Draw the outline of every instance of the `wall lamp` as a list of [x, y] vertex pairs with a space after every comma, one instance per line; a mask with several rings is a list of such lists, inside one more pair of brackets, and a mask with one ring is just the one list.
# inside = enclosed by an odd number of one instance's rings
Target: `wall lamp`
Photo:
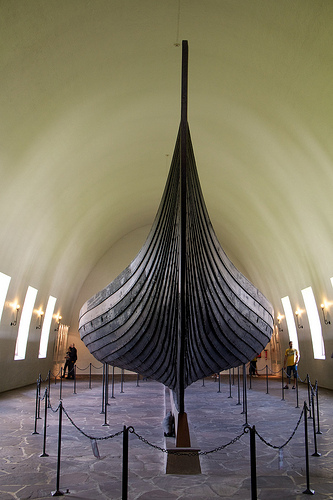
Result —
[[41, 309], [37, 312], [38, 316], [38, 323], [36, 327], [36, 329], [41, 329], [43, 323], [44, 313]]
[[299, 321], [299, 317], [301, 312], [300, 310], [297, 310], [295, 313], [296, 318], [297, 322], [297, 327], [299, 328], [303, 328], [303, 324], [302, 326]]
[[325, 325], [331, 324], [332, 323], [328, 320], [327, 319], [325, 315], [325, 304], [321, 304], [321, 307], [323, 315]]
[[57, 324], [57, 325], [54, 331], [59, 331], [59, 329], [61, 322], [62, 316], [59, 315], [59, 314], [55, 317]]
[[281, 321], [283, 318], [284, 317], [279, 314], [277, 317], [278, 327], [278, 331], [281, 332], [283, 331], [283, 328], [281, 326]]
[[19, 309], [20, 309], [20, 305], [16, 304], [14, 304], [15, 308], [15, 315], [14, 322], [13, 320], [10, 324], [11, 326], [15, 326], [17, 325]]

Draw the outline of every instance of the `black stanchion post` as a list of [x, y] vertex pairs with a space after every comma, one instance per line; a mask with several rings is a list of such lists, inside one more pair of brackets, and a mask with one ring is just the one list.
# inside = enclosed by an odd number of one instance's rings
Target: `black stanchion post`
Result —
[[51, 377], [51, 370], [49, 370], [48, 373], [48, 394], [50, 394]]
[[321, 430], [320, 429], [320, 421], [319, 404], [318, 386], [318, 384], [317, 380], [315, 385], [316, 389], [316, 399], [317, 417], [317, 434], [322, 434]]
[[221, 375], [219, 371], [218, 376], [218, 393], [222, 392], [221, 391]]
[[203, 377], [202, 382], [202, 387], [206, 386], [205, 385], [205, 380]]
[[138, 372], [137, 377], [137, 382], [136, 386], [139, 387], [139, 379], [140, 377]]
[[37, 426], [38, 412], [38, 408], [39, 390], [39, 380], [37, 380], [36, 393], [35, 411], [35, 421], [34, 432], [31, 434], [39, 434], [37, 431]]
[[123, 431], [123, 459], [122, 480], [122, 500], [127, 500], [128, 488], [128, 429], [124, 424]]
[[62, 400], [62, 388], [63, 376], [62, 369], [61, 367], [60, 376], [60, 381], [59, 396], [59, 400]]
[[311, 399], [313, 411], [313, 424], [314, 442], [315, 452], [311, 455], [317, 457], [321, 456], [321, 453], [318, 452], [317, 447], [316, 428], [316, 424], [315, 420], [316, 420], [315, 416], [314, 397], [314, 392], [312, 389], [311, 394]]
[[73, 380], [74, 384], [73, 393], [76, 394], [76, 369], [77, 371], [76, 363], [73, 368], [74, 378], [74, 382]]
[[232, 394], [231, 379], [231, 369], [229, 369], [229, 394], [228, 398], [232, 398]]
[[309, 418], [312, 419], [312, 415], [311, 400], [310, 386], [311, 386], [309, 374], [307, 374], [308, 390], [308, 404], [309, 414]]
[[240, 396], [240, 369], [238, 365], [238, 400], [237, 405], [241, 405]]
[[119, 392], [123, 393], [124, 391], [123, 392], [124, 380], [124, 369], [121, 369], [121, 391]]
[[242, 414], [245, 414], [245, 387], [244, 380], [246, 379], [245, 372], [245, 366], [243, 363], [242, 368], [242, 387], [242, 397], [243, 407]]
[[62, 401], [60, 401], [58, 409], [59, 411], [59, 420], [58, 441], [58, 446], [57, 467], [56, 489], [53, 493], [52, 491], [52, 496], [62, 496], [65, 494], [59, 489], [60, 483], [60, 466], [61, 448], [61, 444], [62, 424], [62, 413], [63, 409], [62, 405]]
[[302, 492], [305, 494], [309, 494], [314, 495], [314, 490], [310, 489], [309, 467], [309, 459], [308, 438], [308, 428], [307, 421], [308, 417], [307, 414], [308, 408], [306, 404], [306, 402], [304, 402], [304, 418], [305, 438], [305, 443], [306, 473], [307, 487], [305, 491]]
[[247, 387], [246, 370], [246, 366], [247, 365], [243, 364], [243, 412], [241, 413], [245, 414], [245, 424], [243, 425], [248, 425], [247, 405]]
[[112, 387], [111, 398], [115, 398], [114, 393], [114, 375], [115, 369], [114, 371], [114, 366], [112, 366]]
[[268, 383], [268, 366], [266, 363], [266, 394], [270, 393], [269, 392]]
[[45, 404], [44, 419], [44, 427], [43, 446], [43, 452], [40, 456], [42, 457], [46, 457], [50, 456], [46, 453], [46, 436], [47, 422], [47, 418], [48, 400], [48, 391], [46, 387], [44, 396], [45, 400]]
[[41, 375], [39, 375], [38, 382], [38, 406], [37, 419], [41, 419], [40, 414], [40, 401], [41, 397], [40, 399], [41, 389]]
[[105, 403], [104, 404], [105, 398], [104, 400], [105, 396], [105, 362], [103, 365], [103, 372], [102, 389], [102, 408], [100, 413], [102, 414], [104, 413], [104, 409]]
[[284, 368], [281, 368], [281, 372], [282, 388], [282, 398], [280, 399], [285, 400], [284, 393]]
[[298, 374], [296, 371], [296, 408], [299, 408], [299, 399], [298, 384]]
[[250, 449], [251, 471], [251, 500], [257, 500], [257, 486], [256, 465], [256, 449], [255, 438], [256, 432], [254, 424], [250, 429]]
[[89, 368], [89, 389], [92, 389], [92, 383], [91, 385], [92, 379], [92, 364], [90, 361]]
[[105, 406], [109, 406], [108, 398], [109, 394], [109, 367], [108, 363], [106, 363], [105, 378]]
[[109, 426], [109, 424], [107, 422], [107, 409], [108, 403], [105, 401], [107, 400], [106, 395], [107, 389], [108, 391], [107, 384], [105, 384], [105, 397], [104, 414], [104, 422], [103, 426]]

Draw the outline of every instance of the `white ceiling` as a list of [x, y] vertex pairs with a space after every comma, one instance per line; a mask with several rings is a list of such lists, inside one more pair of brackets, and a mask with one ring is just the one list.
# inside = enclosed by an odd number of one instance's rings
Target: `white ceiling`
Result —
[[279, 297], [289, 294], [297, 301], [300, 288], [313, 285], [319, 299], [333, 299], [329, 279], [333, 274], [333, 215], [332, 202], [333, 166], [333, 2], [329, 0], [94, 0], [30, 0], [25, 2], [0, 0], [0, 82], [0, 176], [0, 271], [15, 277], [17, 286], [25, 282], [60, 297], [71, 307], [88, 274], [109, 248], [123, 236], [140, 227], [152, 223], [162, 195], [180, 121], [180, 87], [181, 47], [176, 46], [185, 38], [189, 44], [189, 123], [202, 188], [212, 222], [223, 247], [236, 266], [278, 307]]

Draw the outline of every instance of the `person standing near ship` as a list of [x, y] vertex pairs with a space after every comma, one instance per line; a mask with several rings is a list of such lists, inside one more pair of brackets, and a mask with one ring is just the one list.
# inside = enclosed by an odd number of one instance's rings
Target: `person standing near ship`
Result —
[[75, 348], [75, 344], [73, 343], [70, 347], [69, 355], [70, 359], [69, 358], [68, 377], [66, 378], [70, 378], [74, 379], [75, 377], [75, 371], [74, 366], [77, 360], [77, 349]]
[[291, 374], [293, 371], [294, 379], [294, 384], [292, 388], [294, 389], [296, 388], [297, 374], [297, 368], [298, 358], [299, 360], [298, 352], [296, 348], [293, 348], [293, 344], [292, 341], [289, 341], [289, 347], [290, 348], [286, 349], [284, 361], [284, 370], [287, 366], [287, 373], [288, 383], [284, 386], [284, 390], [289, 388], [288, 384], [290, 384]]

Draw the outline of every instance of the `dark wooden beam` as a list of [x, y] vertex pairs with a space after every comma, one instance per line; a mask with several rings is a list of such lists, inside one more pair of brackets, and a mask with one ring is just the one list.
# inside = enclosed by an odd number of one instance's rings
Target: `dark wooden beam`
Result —
[[177, 363], [178, 393], [177, 395], [179, 412], [184, 414], [185, 378], [185, 346], [187, 333], [186, 294], [185, 284], [186, 280], [186, 194], [187, 154], [187, 130], [188, 126], [187, 119], [188, 97], [188, 41], [182, 41], [182, 71], [181, 94], [181, 113], [180, 136], [180, 244], [179, 267], [179, 289], [178, 312], [178, 358]]

